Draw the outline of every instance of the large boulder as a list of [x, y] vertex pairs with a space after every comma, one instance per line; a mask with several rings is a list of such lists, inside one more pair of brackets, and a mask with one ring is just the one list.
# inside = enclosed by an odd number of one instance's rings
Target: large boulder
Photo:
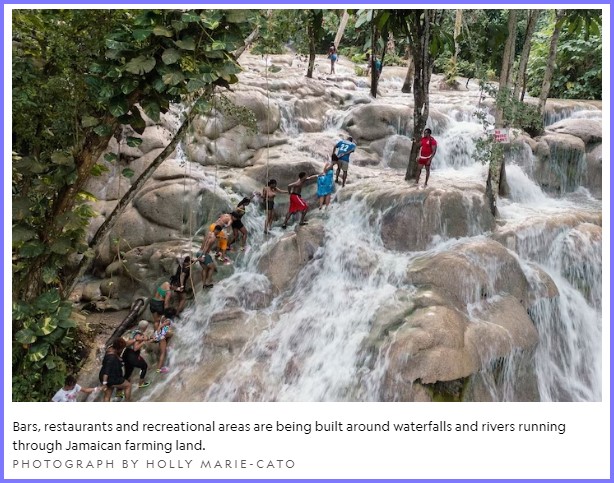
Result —
[[[489, 368], [493, 362], [502, 358], [516, 357], [521, 353], [530, 354], [538, 341], [537, 331], [523, 306], [513, 296], [495, 297], [476, 305], [470, 317], [452, 303], [445, 291], [422, 289], [415, 293], [400, 291], [379, 310], [370, 335], [366, 340], [366, 348], [375, 353], [386, 354], [387, 362], [381, 390], [384, 400], [431, 400], [436, 392], [447, 392], [450, 388], [424, 386], [435, 384], [458, 382], [463, 385], [463, 380]], [[520, 396], [524, 399], [532, 396]]]
[[448, 250], [428, 253], [415, 259], [408, 267], [406, 275], [407, 282], [419, 286], [436, 287], [450, 294], [463, 305], [473, 303], [497, 295], [511, 294], [526, 308], [529, 302], [528, 296], [529, 284], [516, 256], [495, 240], [480, 239], [459, 243]]
[[550, 125], [546, 130], [561, 134], [568, 134], [580, 138], [586, 145], [594, 143], [601, 143], [602, 139], [602, 124], [601, 120], [593, 119], [580, 119], [568, 118]]
[[309, 225], [297, 227], [296, 231], [290, 232], [279, 239], [267, 253], [263, 255], [258, 264], [258, 270], [267, 276], [278, 293], [287, 290], [299, 272], [314, 256], [318, 248], [323, 245], [324, 235], [324, 226], [314, 219]]
[[586, 160], [587, 165], [586, 182], [586, 186], [596, 198], [602, 198], [602, 145], [598, 144], [587, 153]]
[[[401, 251], [414, 251], [426, 249], [436, 237], [447, 238], [474, 236], [494, 229], [494, 219], [489, 210], [484, 193], [484, 187], [473, 184], [462, 186], [443, 185], [423, 190], [417, 189], [413, 183], [399, 182], [398, 179], [390, 182], [384, 181], [377, 187], [372, 187], [367, 191], [356, 191], [347, 188], [338, 195], [338, 199], [345, 200], [354, 195], [358, 198], [364, 198], [366, 203], [377, 212], [381, 212], [381, 235], [385, 248]], [[380, 219], [374, 215], [374, 221]]]
[[584, 184], [586, 173], [585, 144], [581, 138], [568, 134], [555, 134], [547, 134], [541, 138], [537, 148], [534, 175], [537, 182], [545, 189], [564, 193], [575, 190], [579, 186]]

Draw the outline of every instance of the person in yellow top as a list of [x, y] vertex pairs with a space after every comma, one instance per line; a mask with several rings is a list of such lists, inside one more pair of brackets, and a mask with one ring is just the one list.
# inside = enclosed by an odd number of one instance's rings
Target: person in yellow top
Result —
[[222, 229], [217, 235], [218, 255], [218, 259], [226, 265], [231, 263], [231, 260], [226, 256], [226, 252], [228, 248], [228, 241], [226, 231], [226, 229], [232, 225], [233, 219], [232, 215], [228, 213], [225, 213], [220, 216], [216, 222], [212, 223], [209, 227], [209, 232], [214, 232], [216, 226], [220, 226]]

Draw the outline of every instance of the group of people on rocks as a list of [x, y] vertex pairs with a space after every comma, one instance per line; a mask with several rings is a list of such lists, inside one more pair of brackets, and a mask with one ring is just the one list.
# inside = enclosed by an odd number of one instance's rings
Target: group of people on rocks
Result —
[[[197, 262], [202, 266], [201, 279], [204, 289], [211, 288], [217, 267], [212, 252], [217, 249], [215, 257], [224, 264], [232, 263], [225, 252], [238, 241], [242, 252], [247, 246], [248, 233], [241, 219], [256, 193], [250, 197], [244, 197], [237, 205], [233, 212], [221, 214], [215, 222], [210, 224], [195, 259], [187, 255], [180, 263], [175, 274], [157, 288], [149, 303], [153, 319], [154, 330], [152, 335], [146, 336], [150, 323], [145, 320], [140, 321], [136, 329], [132, 330], [126, 338], [118, 337], [106, 349], [99, 374], [100, 387], [81, 387], [72, 374], [66, 377], [64, 386], [57, 391], [51, 400], [57, 402], [75, 402], [79, 393], [89, 394], [103, 392], [103, 401], [109, 402], [115, 389], [125, 401], [130, 401], [132, 392], [131, 377], [135, 369], [140, 369], [138, 388], [145, 388], [151, 384], [146, 379], [148, 365], [140, 352], [148, 343], [159, 344], [159, 353], [156, 372], [164, 375], [170, 371], [165, 363], [169, 343], [173, 335], [174, 317], [179, 315], [185, 308], [192, 264]], [[281, 228], [285, 230], [291, 217], [300, 213], [299, 225], [306, 225], [305, 217], [309, 207], [302, 197], [302, 189], [309, 180], [317, 179], [317, 193], [320, 211], [329, 205], [335, 182], [339, 183], [340, 175], [342, 188], [346, 184], [350, 158], [356, 147], [352, 136], [335, 143], [330, 160], [326, 162], [321, 173], [309, 176], [304, 172], [298, 173], [298, 179], [287, 186], [287, 191], [290, 197], [289, 207]], [[417, 160], [416, 185], [419, 185], [422, 168], [426, 169], [425, 188], [429, 181], [431, 162], [437, 151], [437, 142], [433, 137], [430, 129], [426, 128], [420, 141]], [[286, 192], [278, 188], [276, 179], [270, 179], [262, 192], [265, 211], [265, 235], [272, 227], [276, 194]], [[173, 294], [177, 300], [177, 309], [172, 306]], [[229, 241], [226, 229], [233, 229]]]
[[156, 372], [162, 374], [168, 373], [169, 369], [164, 364], [167, 354], [168, 344], [172, 337], [173, 319], [177, 311], [172, 307], [163, 308], [169, 300], [168, 293], [177, 288], [166, 282], [156, 289], [156, 296], [150, 300], [150, 308], [154, 321], [154, 330], [152, 334], [147, 335], [150, 322], [142, 319], [135, 328], [129, 332], [127, 336], [115, 338], [110, 345], [106, 347], [99, 373], [99, 386], [91, 387], [83, 387], [78, 384], [75, 377], [71, 375], [66, 377], [64, 386], [58, 390], [51, 400], [55, 402], [75, 402], [79, 393], [92, 394], [102, 393], [104, 402], [110, 402], [114, 391], [117, 398], [127, 401], [131, 401], [132, 391], [132, 384], [131, 379], [135, 369], [139, 369], [138, 388], [146, 388], [151, 384], [146, 378], [148, 367], [147, 362], [141, 353], [147, 344], [159, 344], [159, 353]]

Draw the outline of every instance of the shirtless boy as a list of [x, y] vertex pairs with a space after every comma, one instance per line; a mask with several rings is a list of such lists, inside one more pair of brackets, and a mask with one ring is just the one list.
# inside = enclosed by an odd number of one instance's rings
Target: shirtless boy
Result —
[[299, 225], [304, 225], [308, 224], [304, 221], [308, 208], [308, 206], [301, 196], [302, 188], [307, 181], [313, 179], [317, 178], [318, 175], [307, 176], [305, 172], [300, 172], [298, 176], [298, 180], [288, 185], [288, 192], [290, 195], [290, 203], [288, 212], [282, 225], [282, 229], [285, 229], [290, 218], [294, 214], [301, 211], [301, 216]]
[[268, 234], [271, 228], [273, 220], [274, 210], [274, 199], [277, 193], [285, 193], [277, 187], [277, 182], [275, 179], [271, 179], [263, 190], [262, 194], [265, 202], [265, 210], [266, 212], [264, 233]]

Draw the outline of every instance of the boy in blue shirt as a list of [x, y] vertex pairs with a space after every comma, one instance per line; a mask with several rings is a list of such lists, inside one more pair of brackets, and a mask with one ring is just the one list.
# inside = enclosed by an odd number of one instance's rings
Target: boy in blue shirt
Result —
[[347, 140], [342, 139], [337, 143], [333, 149], [333, 155], [336, 155], [338, 158], [338, 165], [336, 173], [336, 177], [335, 182], [339, 184], [339, 175], [342, 169], [343, 170], [342, 185], [343, 188], [345, 186], [350, 159], [350, 154], [354, 152], [356, 148], [356, 144], [354, 144], [352, 136], [348, 136]]

